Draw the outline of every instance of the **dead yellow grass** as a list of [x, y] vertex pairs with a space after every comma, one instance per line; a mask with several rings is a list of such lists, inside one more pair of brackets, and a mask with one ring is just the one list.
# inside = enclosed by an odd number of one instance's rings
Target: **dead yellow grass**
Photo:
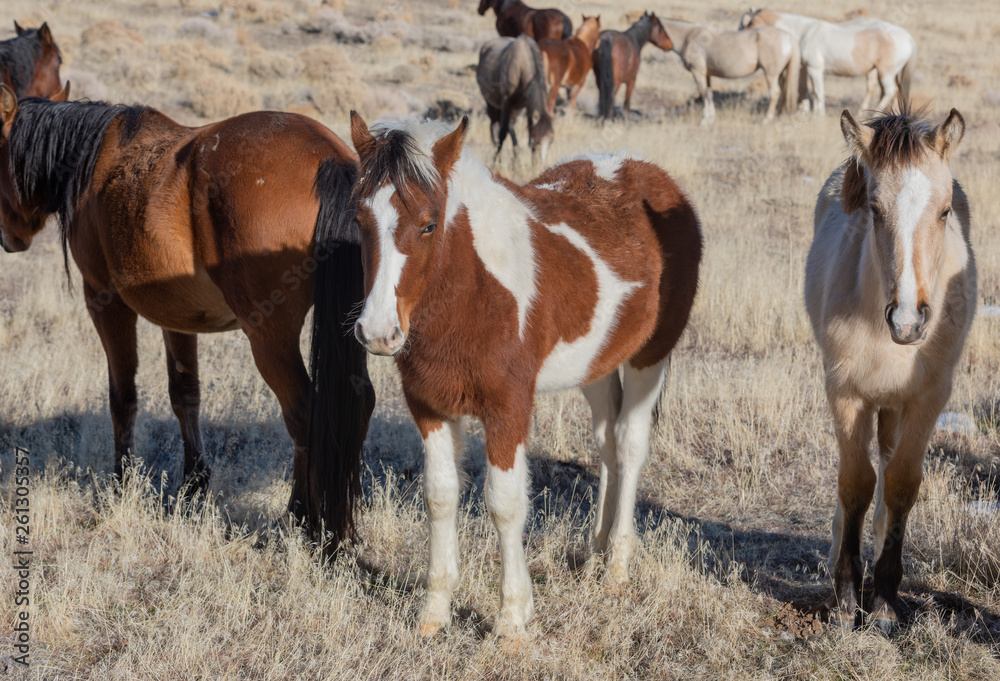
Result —
[[[936, 434], [928, 454], [923, 489], [910, 521], [903, 592], [917, 616], [899, 636], [825, 630], [806, 641], [787, 637], [779, 614], [820, 602], [831, 593], [825, 568], [836, 481], [836, 453], [822, 383], [822, 370], [800, 298], [816, 191], [846, 154], [834, 111], [858, 104], [864, 87], [860, 80], [829, 79], [830, 116], [759, 125], [761, 96], [745, 81], [718, 81], [718, 123], [703, 129], [690, 77], [676, 61], [647, 46], [632, 106], [643, 115], [629, 126], [557, 118], [552, 157], [626, 148], [666, 167], [698, 207], [707, 245], [699, 295], [688, 331], [675, 354], [649, 461], [640, 483], [640, 544], [632, 583], [620, 590], [607, 589], [595, 564], [572, 570], [592, 522], [597, 470], [586, 404], [577, 393], [538, 396], [532, 442], [533, 507], [525, 539], [537, 606], [527, 645], [517, 650], [485, 633], [498, 608], [499, 561], [495, 536], [481, 503], [483, 434], [471, 429], [467, 493], [460, 513], [461, 575], [452, 627], [430, 641], [418, 640], [412, 626], [424, 593], [417, 579], [427, 565], [421, 446], [391, 361], [373, 357], [370, 366], [379, 401], [366, 449], [365, 499], [360, 528], [364, 541], [331, 566], [321, 567], [309, 546], [284, 526], [292, 455], [277, 403], [254, 368], [245, 338], [235, 333], [202, 336], [203, 423], [213, 475], [213, 501], [174, 514], [163, 511], [180, 465], [181, 441], [167, 395], [160, 330], [139, 322], [140, 408], [136, 449], [152, 474], [117, 498], [103, 489], [112, 466], [104, 356], [79, 294], [69, 295], [61, 277], [61, 254], [52, 228], [24, 254], [0, 256], [0, 536], [12, 537], [10, 450], [15, 443], [32, 451], [33, 535], [32, 679], [296, 678], [451, 679], [844, 679], [994, 679], [1000, 677], [1000, 523], [989, 505], [1000, 501], [1000, 317], [980, 316], [973, 325], [948, 409], [972, 416], [979, 432], [971, 436]], [[449, 110], [472, 110], [471, 149], [491, 159], [489, 132], [472, 69], [476, 52], [437, 51], [410, 40], [335, 45], [329, 34], [280, 33], [245, 1], [215, 22], [236, 41], [207, 41], [175, 32], [182, 21], [222, 4], [205, 0], [79, 0], [46, 17], [74, 67], [99, 79], [112, 98], [151, 104], [192, 125], [260, 106], [280, 106], [317, 116], [346, 139], [348, 108], [359, 108], [368, 119], [449, 99]], [[982, 306], [1000, 304], [1000, 131], [989, 95], [1000, 58], [1000, 22], [988, 0], [972, 0], [961, 13], [942, 11], [943, 3], [874, 3], [870, 14], [903, 23], [921, 45], [914, 95], [929, 101], [938, 120], [954, 105], [967, 117], [968, 133], [953, 167], [971, 200]], [[381, 20], [408, 19], [407, 31], [442, 25], [464, 41], [493, 32], [494, 16], [478, 17], [471, 3], [436, 1], [395, 6]], [[655, 11], [735, 27], [740, 10], [730, 4], [682, 2]], [[610, 29], [628, 26], [620, 14], [647, 8], [631, 1], [560, 5], [572, 16], [601, 13]], [[9, 652], [13, 576], [7, 543], [0, 569], [0, 647]], [[334, 0], [352, 26], [365, 27], [384, 6]], [[523, 148], [518, 164], [505, 154], [499, 170], [519, 180], [537, 174]], [[283, 4], [293, 21], [306, 21], [317, 2]], [[825, 2], [802, 0], [801, 12], [840, 15]], [[591, 78], [580, 98], [581, 112], [593, 111], [597, 95]], [[13, 16], [37, 11], [32, 0], [10, 0]]]

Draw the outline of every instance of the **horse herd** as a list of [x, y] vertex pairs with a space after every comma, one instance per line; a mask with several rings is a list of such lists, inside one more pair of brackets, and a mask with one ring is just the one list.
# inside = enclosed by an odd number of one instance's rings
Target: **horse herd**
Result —
[[[501, 545], [499, 634], [521, 636], [534, 608], [522, 540], [528, 502], [528, 439], [535, 393], [580, 386], [591, 408], [593, 432], [600, 456], [600, 480], [592, 540], [608, 581], [626, 581], [635, 542], [633, 519], [639, 474], [649, 451], [650, 427], [669, 357], [688, 322], [695, 298], [703, 247], [700, 225], [691, 201], [663, 169], [630, 154], [587, 154], [558, 163], [522, 186], [491, 172], [465, 148], [468, 118], [453, 127], [434, 121], [366, 121], [351, 113], [351, 147], [317, 121], [291, 113], [258, 111], [191, 129], [146, 106], [70, 101], [58, 78], [59, 51], [46, 25], [0, 46], [0, 241], [7, 252], [25, 251], [52, 215], [58, 217], [67, 270], [70, 254], [81, 274], [86, 305], [107, 356], [117, 479], [128, 474], [136, 415], [137, 316], [163, 327], [171, 403], [183, 431], [185, 484], [203, 489], [211, 479], [200, 429], [197, 334], [242, 329], [258, 369], [277, 398], [295, 450], [289, 510], [329, 552], [353, 537], [362, 448], [376, 397], [367, 376], [367, 353], [393, 355], [425, 452], [425, 498], [430, 532], [426, 601], [417, 620], [420, 632], [429, 636], [450, 622], [452, 593], [459, 579], [457, 516], [466, 417], [483, 423], [488, 463], [484, 496]], [[852, 156], [827, 179], [816, 204], [816, 233], [806, 266], [806, 305], [822, 354], [841, 461], [831, 560], [834, 590], [833, 617], [850, 628], [867, 613], [885, 627], [898, 618], [903, 533], [921, 480], [921, 465], [934, 421], [950, 395], [952, 376], [975, 310], [976, 288], [966, 197], [949, 171], [949, 159], [964, 135], [964, 121], [955, 109], [937, 128], [902, 103], [861, 124], [845, 110], [840, 123]], [[874, 496], [874, 592], [862, 600], [861, 526]], [[314, 306], [309, 372], [298, 341], [310, 306]], [[534, 35], [567, 25], [537, 12], [524, 18]], [[879, 469], [868, 459], [876, 420]], [[673, 30], [648, 13], [639, 21]]]
[[509, 131], [516, 149], [511, 122], [526, 108], [532, 153], [540, 151], [543, 165], [554, 134], [552, 120], [559, 90], [567, 88], [567, 120], [572, 119], [578, 95], [592, 69], [599, 90], [598, 117], [604, 121], [612, 118], [615, 93], [625, 85], [624, 119], [629, 122], [631, 98], [640, 64], [640, 50], [649, 42], [666, 51], [675, 51], [694, 80], [703, 104], [702, 124], [711, 124], [716, 116], [712, 86], [712, 78], [742, 78], [761, 70], [767, 83], [769, 99], [765, 121], [772, 121], [778, 112], [812, 111], [825, 113], [824, 73], [842, 76], [867, 76], [868, 82], [861, 108], [867, 110], [878, 87], [882, 89], [877, 109], [885, 109], [901, 91], [903, 99], [908, 99], [911, 68], [916, 52], [915, 41], [902, 27], [863, 15], [836, 24], [796, 14], [751, 9], [742, 16], [738, 31], [721, 31], [707, 24], [660, 18], [646, 11], [626, 31], [600, 30], [600, 18], [583, 15], [580, 27], [571, 35], [571, 19], [557, 9], [532, 9], [519, 0], [480, 0], [479, 15], [493, 8], [500, 37], [487, 42], [481, 49], [476, 77], [492, 124], [491, 133], [498, 156]]

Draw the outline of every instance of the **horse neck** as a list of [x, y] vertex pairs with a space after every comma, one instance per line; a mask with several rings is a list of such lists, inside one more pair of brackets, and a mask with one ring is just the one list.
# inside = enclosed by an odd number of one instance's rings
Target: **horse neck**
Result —
[[12, 88], [17, 96], [23, 96], [31, 85], [34, 78], [36, 65], [42, 54], [42, 47], [37, 32], [33, 30], [23, 35], [4, 41], [0, 41], [0, 77], [2, 81]]
[[636, 45], [640, 51], [649, 40], [652, 29], [652, 20], [647, 16], [643, 16], [624, 32]]
[[572, 37], [580, 41], [586, 46], [588, 50], [593, 50], [595, 44], [600, 30], [599, 25], [596, 24], [584, 23]]
[[529, 9], [521, 0], [499, 0], [495, 9], [498, 16], [502, 13], [505, 15], [514, 14], [520, 15]]
[[660, 19], [661, 23], [674, 46], [675, 51], [683, 46], [692, 32], [702, 27], [702, 25], [678, 20]]
[[775, 26], [790, 33], [799, 39], [810, 26], [820, 22], [820, 20], [814, 18], [792, 13], [776, 12], [779, 19]]

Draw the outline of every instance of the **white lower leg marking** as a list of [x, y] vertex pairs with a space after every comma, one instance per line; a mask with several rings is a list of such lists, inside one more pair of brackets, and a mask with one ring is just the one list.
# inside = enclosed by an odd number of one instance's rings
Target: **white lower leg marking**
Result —
[[622, 581], [628, 578], [629, 564], [635, 543], [634, 514], [635, 500], [639, 474], [648, 454], [653, 409], [658, 399], [666, 368], [666, 359], [653, 366], [640, 370], [625, 364], [624, 371], [622, 407], [615, 429], [617, 462], [619, 477], [619, 493], [616, 513], [611, 527], [609, 540], [608, 577], [615, 581]]
[[428, 634], [447, 624], [450, 619], [451, 595], [459, 580], [459, 556], [457, 534], [457, 511], [460, 489], [458, 465], [463, 449], [463, 422], [446, 422], [438, 429], [430, 433], [424, 441], [425, 453], [425, 472], [424, 489], [429, 528], [429, 556], [427, 578], [428, 599], [420, 615], [421, 632]]
[[592, 412], [592, 424], [595, 441], [600, 457], [600, 479], [593, 534], [593, 550], [595, 554], [604, 553], [607, 549], [608, 537], [613, 519], [618, 495], [618, 469], [616, 451], [615, 426], [621, 407], [622, 389], [617, 370], [590, 384], [581, 387]]
[[510, 470], [504, 471], [492, 465], [487, 468], [485, 491], [485, 498], [488, 511], [498, 533], [501, 557], [501, 610], [496, 633], [503, 635], [523, 633], [524, 626], [533, 613], [533, 604], [530, 578], [528, 573], [522, 541], [528, 505], [528, 471], [524, 445], [519, 445], [516, 450], [514, 464]]

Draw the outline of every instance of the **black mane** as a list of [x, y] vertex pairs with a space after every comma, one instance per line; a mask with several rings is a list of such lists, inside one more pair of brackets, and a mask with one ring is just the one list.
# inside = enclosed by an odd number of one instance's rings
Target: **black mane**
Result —
[[42, 52], [41, 38], [37, 29], [27, 29], [22, 34], [8, 40], [0, 41], [0, 74], [5, 72], [12, 82], [15, 93], [19, 98], [30, 85], [34, 76], [36, 62], [40, 59]]
[[74, 205], [80, 193], [88, 184], [107, 129], [116, 118], [125, 115], [124, 128], [127, 134], [133, 133], [140, 116], [149, 109], [139, 106], [111, 105], [104, 102], [55, 102], [33, 97], [20, 100], [8, 142], [11, 173], [15, 193], [22, 206], [41, 210], [48, 214], [59, 214], [64, 257], [67, 255], [67, 233], [72, 221]]

